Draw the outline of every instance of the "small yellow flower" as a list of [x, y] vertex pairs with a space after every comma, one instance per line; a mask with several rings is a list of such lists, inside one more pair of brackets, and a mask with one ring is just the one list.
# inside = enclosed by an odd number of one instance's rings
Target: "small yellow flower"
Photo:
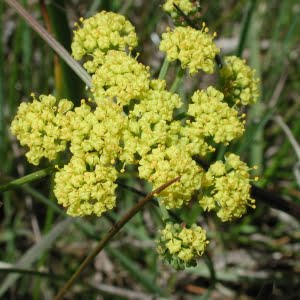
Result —
[[225, 100], [231, 103], [235, 103], [245, 105], [252, 104], [256, 102], [259, 96], [259, 90], [258, 86], [259, 80], [255, 75], [255, 71], [246, 65], [246, 61], [239, 58], [235, 56], [229, 56], [224, 59], [225, 64], [223, 68], [221, 69], [220, 73], [222, 81], [222, 90], [225, 96]]
[[175, 3], [186, 15], [193, 11], [195, 6], [193, 5], [192, 1], [188, 0], [167, 0], [163, 6], [163, 8], [166, 12], [170, 13], [172, 17], [178, 16], [178, 12], [174, 6]]
[[149, 89], [149, 79], [150, 75], [148, 67], [145, 66], [138, 62], [133, 58], [120, 51], [110, 50], [105, 56], [103, 64], [96, 71], [92, 78], [92, 92], [96, 100], [101, 102], [103, 98], [109, 98], [112, 102], [115, 98], [117, 102], [120, 106], [128, 105], [132, 99], [140, 100], [145, 94]]
[[69, 127], [70, 117], [68, 111], [73, 108], [73, 103], [65, 99], [58, 101], [53, 95], [41, 95], [37, 100], [33, 94], [33, 103], [22, 103], [19, 107], [18, 111], [11, 125], [11, 131], [18, 139], [22, 145], [27, 146], [30, 150], [25, 154], [29, 162], [35, 165], [39, 164], [40, 159], [44, 157], [50, 160], [50, 161], [56, 159], [57, 153], [65, 150], [67, 141], [70, 139], [71, 132]]
[[216, 205], [215, 200], [214, 198], [206, 195], [205, 195], [201, 197], [199, 201], [200, 206], [205, 210], [209, 211], [215, 209]]
[[[63, 169], [57, 172], [55, 176], [55, 182], [54, 193], [57, 198], [59, 204], [61, 204], [65, 207], [67, 207], [67, 213], [72, 216], [80, 216], [89, 215], [93, 213], [99, 216], [106, 211], [111, 209], [115, 206], [116, 198], [114, 191], [117, 185], [113, 182], [117, 179], [117, 172], [114, 167], [104, 165], [100, 162], [98, 154], [94, 153], [95, 154], [90, 153], [83, 157], [79, 157], [73, 156], [69, 164], [65, 165]], [[95, 158], [90, 157], [92, 154]]]
[[183, 149], [192, 156], [193, 155], [198, 155], [201, 157], [205, 157], [208, 153], [216, 151], [215, 150], [215, 148], [207, 143], [205, 140], [205, 134], [204, 134], [202, 129], [198, 128], [195, 126], [188, 120], [184, 126], [180, 128], [180, 134], [181, 138], [179, 139], [178, 144]]
[[174, 143], [174, 139], [178, 139], [178, 132], [181, 125], [177, 122], [172, 121], [174, 110], [182, 105], [182, 102], [179, 96], [164, 90], [165, 86], [165, 81], [161, 80], [152, 80], [150, 83], [150, 88], [144, 95], [139, 103], [134, 105], [133, 109], [129, 113], [128, 129], [124, 131], [124, 150], [120, 157], [120, 159], [127, 163], [138, 162], [134, 159], [135, 153], [142, 157], [147, 155], [152, 149], [158, 145], [170, 145]]
[[218, 161], [211, 165], [204, 177], [203, 182], [207, 183], [203, 186], [204, 194], [199, 200], [201, 206], [204, 210], [208, 210], [216, 209], [218, 217], [223, 221], [230, 221], [235, 218], [239, 218], [245, 213], [248, 206], [255, 208], [255, 200], [251, 198], [250, 193], [251, 186], [250, 183], [251, 179], [249, 173], [250, 168], [243, 162], [240, 159], [237, 155], [231, 153], [225, 155], [225, 163]]
[[[188, 19], [196, 24], [197, 24], [200, 16], [201, 16], [200, 11], [200, 4], [198, 0], [166, 0], [164, 5], [163, 6], [163, 10], [167, 12], [171, 17], [175, 23], [175, 25], [185, 26], [187, 22], [183, 16], [183, 14], [188, 17]], [[177, 5], [178, 9], [174, 6]]]
[[160, 193], [160, 200], [167, 209], [178, 208], [189, 202], [194, 191], [200, 188], [202, 179], [203, 171], [193, 160], [189, 154], [174, 145], [168, 148], [161, 146], [152, 150], [152, 152], [142, 158], [139, 163], [139, 177], [147, 180], [152, 183], [154, 188], [157, 188], [167, 181], [178, 176], [181, 176], [180, 181], [175, 183]]
[[[165, 90], [149, 89], [142, 99], [140, 103], [135, 105], [133, 110], [130, 113], [130, 119], [138, 119], [140, 123], [150, 123], [152, 124], [157, 123], [161, 120], [170, 121], [172, 120], [173, 116], [174, 109], [181, 107], [182, 103], [181, 99], [177, 94], [173, 94]], [[153, 80], [151, 84], [153, 87]]]
[[216, 162], [212, 165], [210, 166], [210, 170], [214, 176], [218, 176], [216, 177], [222, 176], [226, 173], [226, 169], [225, 166], [222, 161], [218, 161]]
[[102, 64], [105, 54], [110, 50], [116, 50], [125, 51], [126, 47], [131, 49], [137, 46], [137, 37], [133, 26], [124, 16], [111, 12], [103, 11], [87, 19], [80, 18], [80, 23], [81, 27], [77, 24], [78, 28], [74, 32], [74, 38], [71, 46], [73, 55], [75, 59], [80, 60], [85, 55], [91, 56], [92, 60], [84, 64], [85, 68], [91, 73], [94, 73], [98, 66]]
[[163, 33], [160, 45], [160, 51], [166, 52], [167, 58], [170, 61], [179, 60], [183, 69], [187, 67], [189, 68], [189, 73], [194, 74], [200, 70], [202, 70], [210, 75], [214, 72], [215, 60], [214, 62], [215, 57], [220, 51], [213, 41], [214, 35], [209, 34], [207, 27], [203, 26], [202, 30], [197, 30], [190, 27], [176, 27], [172, 32], [169, 28], [167, 33]]
[[216, 143], [224, 143], [226, 146], [231, 141], [241, 136], [244, 131], [244, 123], [240, 121], [238, 113], [235, 109], [228, 106], [228, 104], [223, 101], [224, 95], [219, 91], [212, 87], [208, 87], [208, 90], [196, 91], [192, 97], [193, 104], [189, 104], [188, 114], [196, 119], [187, 125], [188, 128], [198, 129], [201, 136], [211, 136]]
[[91, 111], [91, 107], [84, 102], [82, 102], [81, 106], [76, 108], [72, 114], [72, 117], [70, 123], [70, 127], [72, 131], [70, 149], [73, 154], [77, 156], [83, 156], [89, 152], [94, 152], [98, 153], [101, 163], [106, 164], [110, 164], [111, 161], [114, 161], [121, 151], [120, 142], [123, 132], [127, 126], [127, 119], [121, 107], [115, 103], [107, 99], [103, 99], [99, 101], [94, 112]]
[[194, 224], [189, 228], [180, 226], [179, 224], [175, 224], [168, 222], [165, 227], [166, 228], [160, 230], [157, 242], [157, 251], [161, 257], [169, 262], [174, 268], [179, 269], [183, 269], [190, 266], [195, 266], [197, 257], [201, 256], [204, 252], [208, 243], [209, 243], [206, 239], [206, 234], [205, 230], [195, 224]]
[[168, 243], [166, 243], [166, 246], [171, 254], [175, 253], [180, 251], [181, 247], [181, 241], [178, 239], [170, 239]]
[[166, 81], [164, 80], [158, 79], [154, 79], [150, 81], [150, 88], [153, 90], [160, 91], [164, 91], [166, 88]]

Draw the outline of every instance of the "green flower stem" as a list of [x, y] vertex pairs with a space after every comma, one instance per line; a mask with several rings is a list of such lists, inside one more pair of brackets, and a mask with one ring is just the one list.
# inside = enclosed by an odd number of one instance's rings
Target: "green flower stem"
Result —
[[185, 70], [181, 68], [180, 68], [172, 85], [170, 89], [170, 90], [171, 93], [175, 93], [177, 90], [180, 84], [185, 73]]
[[158, 78], [159, 79], [165, 79], [166, 75], [167, 72], [170, 64], [168, 60], [167, 61], [167, 57], [165, 57], [162, 67], [161, 66], [160, 72]]
[[107, 233], [102, 239], [93, 251], [89, 254], [76, 271], [60, 290], [56, 296], [55, 296], [54, 300], [58, 300], [63, 299], [63, 297], [68, 290], [78, 278], [82, 272], [86, 267], [103, 249], [107, 244], [120, 230], [132, 217], [144, 207], [146, 203], [150, 201], [154, 197], [172, 184], [180, 180], [180, 177], [175, 177], [177, 178], [172, 179], [150, 193], [144, 198], [131, 208], [119, 222], [115, 223]]
[[214, 288], [216, 283], [217, 283], [216, 270], [215, 270], [213, 262], [211, 258], [207, 252], [205, 252], [204, 255], [204, 259], [206, 264], [208, 268], [210, 273], [211, 285], [210, 289], [212, 289]]
[[162, 220], [164, 222], [165, 222], [170, 219], [169, 213], [168, 212], [166, 208], [161, 202], [162, 201], [158, 201], [159, 206], [161, 214]]
[[186, 112], [182, 112], [178, 114], [174, 117], [174, 120], [182, 120], [188, 117], [187, 113]]
[[18, 179], [12, 181], [6, 184], [0, 186], [0, 192], [3, 192], [20, 187], [20, 186], [40, 179], [44, 177], [49, 175], [54, 172], [55, 168], [56, 167], [52, 166], [45, 169], [29, 174]]

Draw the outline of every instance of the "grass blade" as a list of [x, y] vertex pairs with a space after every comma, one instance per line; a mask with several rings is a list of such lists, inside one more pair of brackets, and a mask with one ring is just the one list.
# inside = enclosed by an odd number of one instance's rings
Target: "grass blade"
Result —
[[243, 27], [241, 32], [240, 39], [237, 51], [237, 56], [241, 57], [247, 40], [250, 24], [252, 16], [255, 10], [257, 0], [252, 0], [247, 11], [244, 21]]
[[[71, 49], [71, 35], [68, 21], [66, 13], [65, 2], [61, 0], [55, 0], [46, 5], [46, 13], [49, 12], [49, 17], [51, 30], [57, 41], [61, 43], [70, 53]], [[72, 99], [75, 104], [79, 105], [81, 100], [84, 96], [83, 94], [84, 88], [83, 84], [69, 66], [61, 59], [57, 60], [61, 71], [61, 76], [56, 79], [56, 90], [60, 92], [61, 95], [57, 95], [58, 98], [65, 98]]]
[[48, 168], [40, 170], [30, 174], [24, 176], [20, 178], [14, 180], [6, 184], [0, 186], [0, 192], [5, 192], [5, 191], [17, 188], [24, 184], [32, 182], [40, 179], [44, 177], [49, 175], [49, 174], [53, 173], [54, 169], [54, 167], [48, 167]]
[[44, 41], [62, 58], [85, 83], [89, 87], [91, 87], [91, 77], [83, 68], [78, 62], [74, 60], [67, 50], [59, 43], [29, 14], [17, 1], [13, 0], [5, 0], [10, 6], [16, 9], [18, 13], [22, 16], [35, 32], [37, 32]]
[[[57, 239], [72, 223], [75, 220], [71, 218], [68, 218], [63, 221], [55, 225], [51, 231], [46, 235], [42, 239], [29, 249], [27, 251], [19, 260], [14, 266], [16, 268], [27, 268], [31, 266], [46, 250], [48, 250]], [[1, 285], [0, 290], [0, 297], [11, 287], [20, 276], [20, 274], [9, 274], [5, 279]]]

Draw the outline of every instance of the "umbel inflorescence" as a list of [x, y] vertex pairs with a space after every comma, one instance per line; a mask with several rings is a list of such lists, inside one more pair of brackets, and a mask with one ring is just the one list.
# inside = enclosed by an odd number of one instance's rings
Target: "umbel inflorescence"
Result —
[[[140, 178], [148, 181], [156, 188], [179, 175], [181, 179], [163, 191], [159, 197], [162, 206], [168, 209], [179, 208], [189, 203], [197, 191], [198, 201], [203, 210], [214, 211], [222, 221], [229, 221], [242, 216], [248, 207], [256, 207], [250, 196], [250, 183], [249, 168], [236, 154], [226, 153], [225, 160], [213, 163], [206, 172], [195, 160], [195, 156], [204, 160], [215, 149], [212, 143], [226, 145], [243, 135], [245, 115], [240, 113], [240, 106], [254, 103], [258, 97], [257, 80], [254, 73], [243, 60], [233, 56], [224, 58], [225, 65], [220, 72], [221, 84], [219, 88], [210, 86], [203, 90], [196, 90], [187, 109], [185, 121], [174, 120], [174, 112], [183, 106], [180, 96], [167, 90], [166, 80], [151, 78], [149, 67], [138, 62], [136, 57], [131, 56], [132, 49], [137, 46], [137, 37], [133, 25], [121, 15], [104, 11], [86, 20], [81, 19], [74, 33], [72, 52], [75, 59], [85, 59], [84, 67], [92, 76], [91, 99], [82, 100], [80, 106], [74, 107], [72, 102], [65, 99], [59, 100], [51, 95], [42, 95], [37, 99], [33, 94], [33, 102], [21, 104], [11, 126], [12, 133], [18, 138], [21, 144], [29, 149], [26, 155], [29, 162], [37, 166], [44, 157], [56, 165], [59, 153], [66, 151], [69, 159], [63, 166], [57, 167], [54, 190], [58, 203], [66, 207], [68, 215], [81, 216], [95, 214], [99, 216], [116, 205], [115, 191], [119, 174], [124, 172], [127, 165], [137, 165]], [[201, 71], [210, 74], [216, 72], [215, 57], [220, 51], [213, 41], [215, 34], [210, 34], [204, 23], [201, 30], [185, 26], [178, 26], [162, 35], [160, 50], [165, 52], [167, 61], [178, 60], [183, 69], [187, 68], [191, 75]], [[158, 240], [158, 252], [174, 266], [180, 268], [195, 264], [195, 258], [203, 253], [207, 243], [204, 229], [196, 225], [190, 227], [167, 223]], [[164, 9], [177, 18], [177, 13], [171, 4], [176, 3], [187, 15], [195, 11], [194, 1], [166, 1]]]

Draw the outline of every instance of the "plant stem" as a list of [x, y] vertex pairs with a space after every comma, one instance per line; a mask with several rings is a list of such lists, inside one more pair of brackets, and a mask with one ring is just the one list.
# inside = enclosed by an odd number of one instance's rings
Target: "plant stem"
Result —
[[252, 0], [248, 7], [246, 15], [244, 21], [243, 27], [241, 32], [240, 39], [237, 51], [236, 50], [236, 55], [239, 57], [241, 57], [243, 52], [248, 35], [249, 27], [252, 17], [253, 13], [254, 13], [257, 0]]
[[170, 64], [168, 60], [167, 61], [167, 57], [166, 56], [161, 67], [160, 72], [158, 78], [159, 79], [165, 79], [166, 75], [167, 72]]
[[17, 188], [27, 183], [38, 180], [54, 172], [55, 168], [56, 167], [52, 166], [45, 169], [29, 174], [18, 179], [12, 181], [6, 184], [0, 186], [0, 192], [4, 192], [8, 190]]
[[180, 180], [180, 177], [175, 177], [177, 178], [172, 179], [150, 193], [144, 198], [137, 203], [136, 205], [131, 208], [119, 222], [115, 223], [107, 233], [102, 239], [93, 251], [89, 254], [76, 271], [60, 290], [56, 296], [55, 296], [54, 300], [58, 300], [62, 299], [65, 294], [89, 263], [102, 251], [105, 246], [120, 230], [132, 217], [144, 207], [147, 202], [148, 202], [155, 196], [161, 192], [172, 184]]
[[166, 208], [161, 202], [162, 201], [158, 201], [159, 206], [161, 214], [162, 220], [164, 222], [166, 222], [166, 220], [170, 219], [169, 213], [168, 212]]
[[185, 70], [181, 68], [180, 68], [172, 85], [170, 89], [171, 94], [172, 93], [175, 93], [177, 90], [185, 73]]

